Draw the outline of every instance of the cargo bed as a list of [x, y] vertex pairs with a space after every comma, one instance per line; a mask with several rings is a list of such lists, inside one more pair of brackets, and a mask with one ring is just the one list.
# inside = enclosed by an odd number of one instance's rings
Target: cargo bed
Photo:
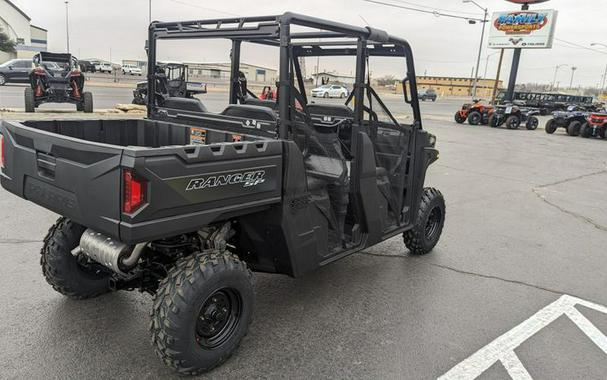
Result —
[[[234, 142], [230, 133], [162, 121], [127, 119], [123, 120], [62, 120], [17, 122], [1, 121], [4, 164], [1, 181], [3, 187], [13, 193], [95, 230], [129, 243], [153, 240], [195, 230], [212, 222], [264, 209], [281, 200], [282, 154], [282, 143], [277, 140], [247, 135], [244, 141]], [[143, 183], [144, 205], [131, 212], [124, 212], [125, 172], [129, 172]]]

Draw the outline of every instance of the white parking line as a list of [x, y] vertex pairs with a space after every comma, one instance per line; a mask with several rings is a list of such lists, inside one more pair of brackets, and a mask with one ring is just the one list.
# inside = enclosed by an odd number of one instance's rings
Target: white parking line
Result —
[[496, 339], [454, 367], [439, 378], [439, 380], [464, 379], [475, 379], [495, 363], [499, 361], [506, 369], [511, 378], [516, 380], [531, 379], [530, 375], [514, 351], [518, 346], [559, 317], [565, 315], [587, 335], [601, 350], [607, 354], [607, 337], [576, 309], [575, 305], [581, 305], [607, 315], [607, 307], [564, 294], [558, 299], [541, 310], [520, 324]]

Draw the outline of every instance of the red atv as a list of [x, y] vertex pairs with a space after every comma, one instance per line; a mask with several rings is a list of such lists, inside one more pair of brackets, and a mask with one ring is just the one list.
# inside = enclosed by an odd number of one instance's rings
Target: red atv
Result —
[[489, 121], [489, 117], [493, 111], [494, 107], [490, 105], [485, 105], [479, 100], [474, 100], [473, 103], [467, 103], [463, 104], [460, 110], [455, 113], [455, 121], [460, 124], [467, 120], [470, 125], [477, 125], [481, 124], [486, 125]]
[[587, 138], [592, 137], [596, 137], [605, 138], [607, 133], [607, 113], [591, 113], [587, 118], [585, 123], [581, 126], [580, 131], [580, 136]]

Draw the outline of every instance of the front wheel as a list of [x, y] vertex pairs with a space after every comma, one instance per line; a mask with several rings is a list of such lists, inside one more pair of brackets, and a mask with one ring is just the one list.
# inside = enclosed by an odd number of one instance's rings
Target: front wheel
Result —
[[83, 111], [86, 113], [92, 113], [93, 111], [93, 96], [91, 92], [84, 92], [83, 95]]
[[6, 77], [2, 74], [0, 74], [0, 86], [5, 85], [6, 83]]
[[580, 134], [581, 126], [582, 128], [582, 123], [579, 121], [575, 120], [570, 123], [569, 124], [567, 127], [567, 134], [570, 136], [577, 136]]
[[529, 130], [536, 130], [539, 124], [539, 120], [537, 117], [533, 116], [529, 117], [526, 123], [526, 128]]
[[588, 123], [584, 123], [580, 128], [580, 136], [585, 138], [589, 138], [592, 134], [592, 131], [590, 126]]
[[557, 127], [556, 123], [554, 119], [549, 119], [545, 126], [545, 132], [549, 134], [553, 134], [556, 131]]
[[77, 299], [84, 299], [91, 298], [110, 291], [110, 275], [107, 270], [100, 265], [90, 261], [82, 253], [77, 256], [72, 255], [71, 251], [79, 245], [80, 239], [85, 230], [84, 226], [79, 225], [67, 218], [61, 217], [50, 229], [46, 237], [41, 252], [41, 263], [43, 274], [49, 284], [58, 292], [70, 298]]
[[515, 115], [512, 115], [508, 117], [505, 122], [507, 128], [510, 129], [518, 129], [521, 123], [521, 121], [519, 117]]
[[459, 124], [461, 124], [467, 119], [461, 115], [460, 111], [458, 111], [455, 113], [454, 120]]
[[325, 92], [323, 96], [323, 98], [329, 98], [329, 93], [327, 92]]
[[208, 371], [226, 361], [237, 348], [247, 331], [252, 317], [254, 298], [252, 274], [245, 264], [229, 252], [197, 253], [183, 258], [172, 268], [161, 282], [153, 302], [152, 321], [150, 328], [155, 350], [164, 363], [177, 370], [180, 374], [195, 375]]
[[438, 189], [430, 188], [425, 188], [421, 200], [416, 223], [412, 229], [403, 233], [404, 242], [411, 254], [422, 255], [431, 251], [438, 242], [444, 225], [446, 211], [445, 202], [443, 196]]

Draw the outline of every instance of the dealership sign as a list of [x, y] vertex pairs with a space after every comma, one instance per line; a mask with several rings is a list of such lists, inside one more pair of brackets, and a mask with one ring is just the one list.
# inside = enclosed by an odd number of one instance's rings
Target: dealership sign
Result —
[[512, 11], [498, 12], [494, 13], [491, 19], [490, 30], [488, 44], [488, 48], [551, 48], [554, 35], [554, 31], [557, 15], [557, 11], [553, 10], [522, 10], [518, 11]]

